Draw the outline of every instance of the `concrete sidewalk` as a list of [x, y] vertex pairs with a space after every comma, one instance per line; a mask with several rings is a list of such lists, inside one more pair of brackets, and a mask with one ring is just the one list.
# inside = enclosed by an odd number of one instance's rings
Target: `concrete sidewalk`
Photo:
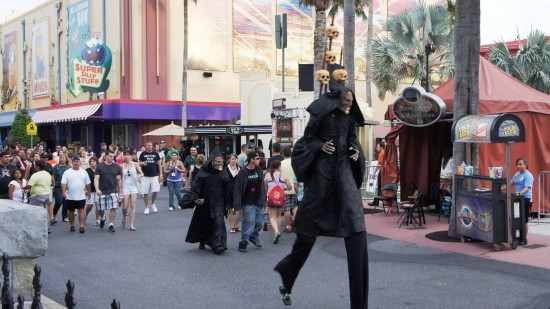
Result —
[[414, 229], [403, 226], [400, 229], [397, 221], [400, 215], [393, 213], [387, 216], [383, 213], [370, 214], [373, 208], [367, 205], [368, 200], [364, 200], [364, 206], [366, 210], [365, 220], [368, 233], [387, 238], [401, 241], [440, 250], [508, 262], [550, 269], [550, 219], [541, 220], [541, 224], [537, 224], [537, 220], [531, 220], [529, 224], [528, 246], [521, 246], [514, 250], [507, 245], [500, 251], [495, 251], [490, 243], [482, 242], [452, 242], [436, 241], [426, 238], [427, 234], [439, 231], [448, 231], [447, 217], [442, 216], [439, 222], [437, 214], [426, 213], [426, 224], [420, 228]]

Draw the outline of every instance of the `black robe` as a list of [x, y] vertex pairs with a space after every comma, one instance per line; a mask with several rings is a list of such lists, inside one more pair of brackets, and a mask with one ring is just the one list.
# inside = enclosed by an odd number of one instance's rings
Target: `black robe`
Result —
[[[350, 114], [344, 114], [338, 108], [347, 89], [343, 88], [329, 94], [325, 94], [319, 99], [313, 102], [308, 109], [311, 115], [303, 136], [296, 144], [292, 156], [292, 166], [299, 181], [304, 181], [304, 196], [294, 222], [293, 231], [312, 237], [323, 236], [348, 237], [356, 233], [365, 231], [364, 216], [360, 187], [366, 166], [363, 152], [356, 135], [356, 126], [362, 125], [363, 117], [354, 98]], [[332, 155], [324, 153], [321, 149], [324, 143], [331, 139], [336, 149]], [[348, 157], [353, 153], [347, 150], [351, 147], [359, 151], [359, 158], [356, 162]]]
[[189, 227], [188, 233], [185, 241], [191, 243], [202, 242], [214, 249], [221, 247], [227, 250], [227, 235], [224, 218], [226, 206], [229, 200], [228, 191], [228, 179], [226, 172], [213, 169], [211, 162], [212, 158], [204, 164], [193, 181], [191, 189], [182, 199], [182, 204], [190, 204], [195, 200], [200, 198], [204, 199], [203, 205], [196, 205]]

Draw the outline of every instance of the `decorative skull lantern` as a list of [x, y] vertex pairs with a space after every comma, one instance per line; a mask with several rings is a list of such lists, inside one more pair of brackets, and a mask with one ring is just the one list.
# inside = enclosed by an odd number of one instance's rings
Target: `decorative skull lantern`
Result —
[[330, 75], [329, 71], [325, 70], [320, 70], [316, 71], [316, 79], [322, 83], [323, 84], [328, 84], [330, 79]]
[[332, 76], [335, 81], [340, 84], [344, 84], [348, 82], [348, 74], [346, 70], [342, 69], [337, 69], [333, 71]]
[[325, 55], [324, 60], [330, 64], [332, 64], [336, 63], [337, 52], [335, 51], [329, 50], [325, 52]]
[[328, 38], [333, 39], [338, 38], [339, 34], [339, 31], [337, 27], [335, 26], [327, 26], [325, 29], [325, 34]]

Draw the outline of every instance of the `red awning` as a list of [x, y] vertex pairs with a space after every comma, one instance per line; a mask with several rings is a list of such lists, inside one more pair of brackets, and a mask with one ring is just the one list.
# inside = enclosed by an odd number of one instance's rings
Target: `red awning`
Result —
[[92, 115], [97, 112], [100, 107], [101, 107], [101, 103], [97, 103], [93, 104], [90, 104], [74, 106], [73, 105], [54, 108], [50, 108], [42, 110], [39, 109], [36, 113], [31, 119], [37, 124], [52, 123], [79, 121], [85, 120]]

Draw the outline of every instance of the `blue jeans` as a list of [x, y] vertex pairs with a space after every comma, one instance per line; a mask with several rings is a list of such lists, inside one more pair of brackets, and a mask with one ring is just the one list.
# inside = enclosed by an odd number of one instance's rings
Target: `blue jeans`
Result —
[[[181, 195], [182, 181], [167, 181], [167, 183], [169, 194], [169, 207], [171, 207], [175, 208], [178, 206], [181, 199]], [[175, 194], [177, 198], [177, 202], [175, 206], [174, 203], [174, 194]]]
[[242, 226], [242, 234], [241, 241], [246, 242], [248, 245], [248, 240], [251, 239], [255, 240], [256, 242], [260, 242], [259, 236], [259, 232], [261, 231], [264, 222], [263, 207], [259, 207], [255, 205], [243, 205]]

